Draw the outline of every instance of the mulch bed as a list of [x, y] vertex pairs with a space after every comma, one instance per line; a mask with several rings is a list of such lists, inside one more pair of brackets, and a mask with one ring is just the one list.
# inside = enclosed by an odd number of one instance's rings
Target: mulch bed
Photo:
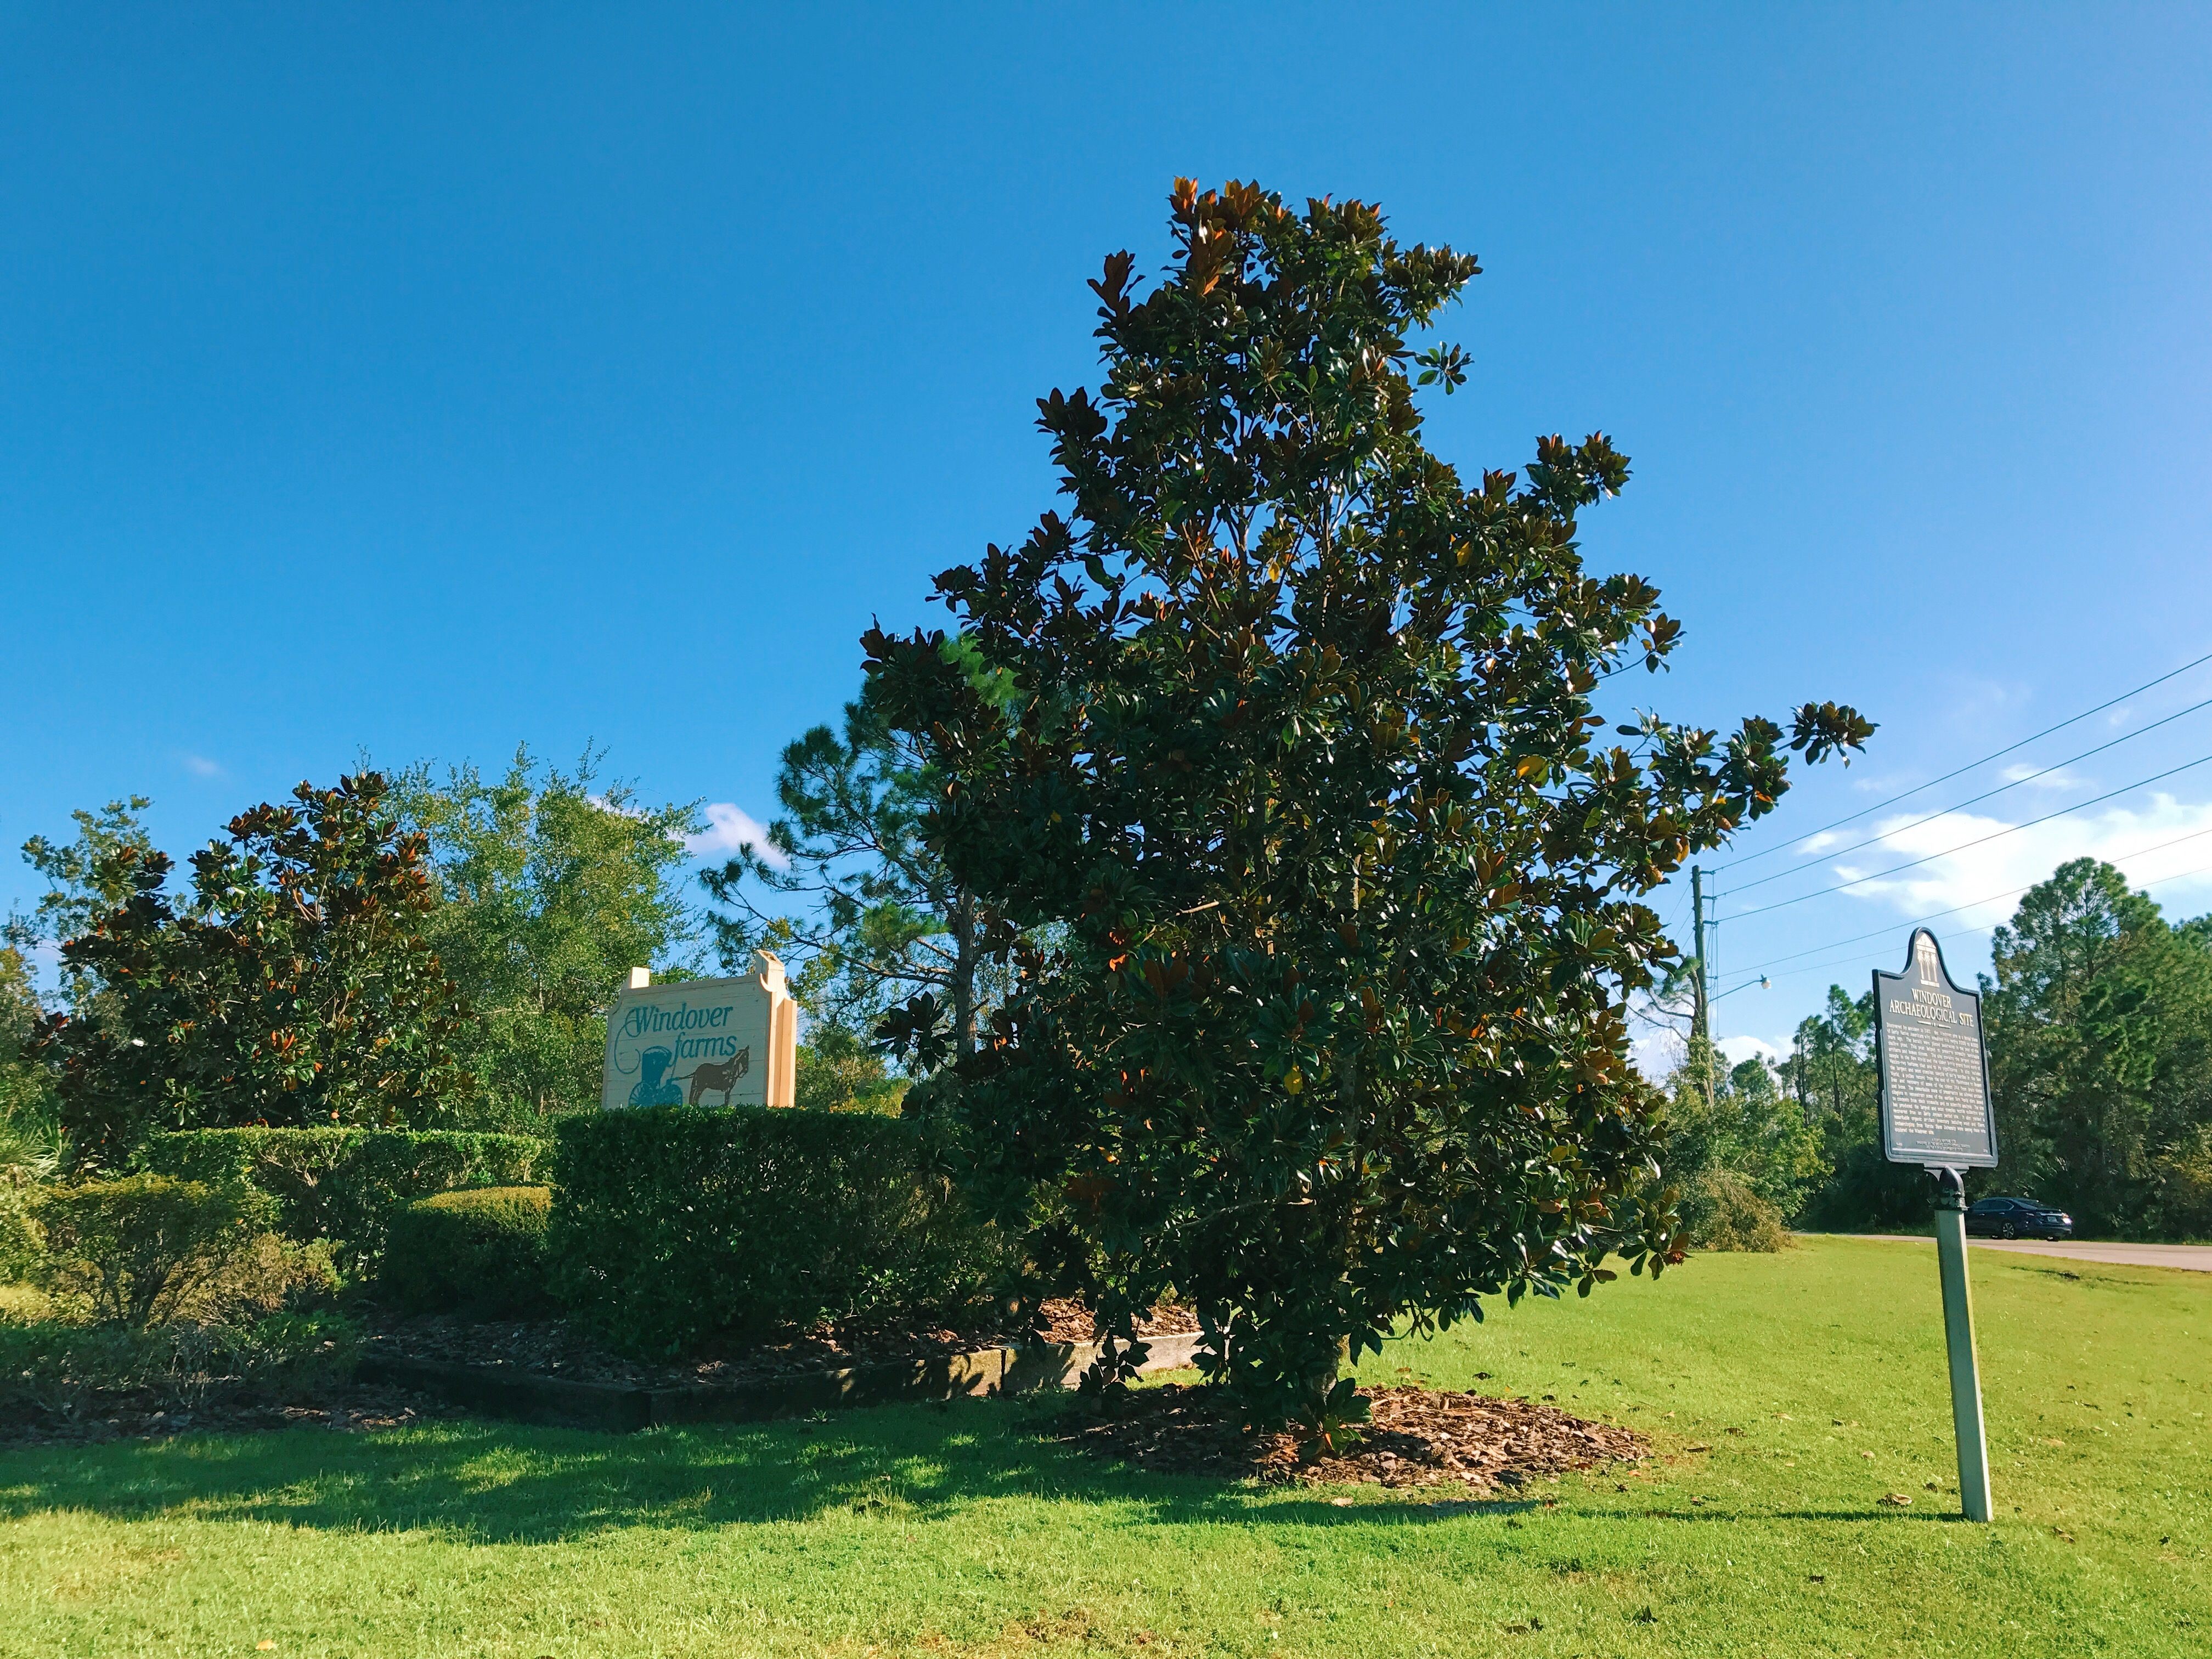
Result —
[[1407, 1386], [1360, 1390], [1373, 1415], [1353, 1447], [1305, 1462], [1295, 1433], [1252, 1434], [1218, 1390], [1171, 1384], [1127, 1391], [1105, 1416], [1081, 1422], [1060, 1437], [1062, 1441], [1160, 1472], [1255, 1479], [1269, 1483], [1370, 1483], [1392, 1488], [1455, 1486], [1479, 1492], [1516, 1491], [1536, 1479], [1650, 1455], [1650, 1443], [1626, 1429], [1577, 1419], [1554, 1407], [1520, 1399], [1434, 1391]]
[[[723, 1386], [884, 1363], [921, 1361], [1012, 1342], [1015, 1338], [990, 1326], [958, 1329], [890, 1325], [830, 1324], [760, 1341], [730, 1340], [680, 1362], [642, 1363], [611, 1354], [562, 1320], [476, 1322], [446, 1316], [428, 1316], [381, 1325], [368, 1336], [368, 1352], [389, 1357], [501, 1369], [570, 1381], [653, 1389]], [[1043, 1304], [1043, 1334], [1052, 1343], [1079, 1344], [1092, 1340], [1091, 1316], [1076, 1302], [1059, 1298]], [[1139, 1324], [1142, 1334], [1164, 1334], [1198, 1329], [1195, 1317], [1187, 1308], [1163, 1307]]]
[[0, 1417], [0, 1445], [83, 1444], [130, 1438], [158, 1438], [190, 1431], [240, 1433], [302, 1427], [356, 1431], [391, 1429], [427, 1420], [459, 1419], [470, 1414], [462, 1408], [415, 1391], [385, 1386], [350, 1384], [326, 1392], [312, 1401], [283, 1404], [210, 1401], [191, 1410], [159, 1410], [126, 1397], [102, 1400], [88, 1413], [77, 1418], [34, 1410]]
[[[926, 1360], [1012, 1341], [1013, 1338], [988, 1328], [964, 1330], [890, 1326], [826, 1326], [763, 1342], [737, 1342], [683, 1362], [657, 1364], [635, 1362], [609, 1353], [560, 1320], [474, 1322], [444, 1315], [372, 1323], [364, 1341], [368, 1354], [492, 1368], [577, 1382], [656, 1389], [728, 1385], [888, 1362]], [[29, 1409], [0, 1415], [0, 1444], [79, 1443], [196, 1431], [243, 1432], [302, 1426], [356, 1431], [391, 1428], [417, 1421], [468, 1417], [469, 1409], [396, 1385], [352, 1382], [295, 1402], [222, 1399], [220, 1389], [191, 1410], [158, 1410], [154, 1396], [135, 1393], [98, 1396], [78, 1415]], [[1092, 1340], [1091, 1318], [1078, 1302], [1049, 1300], [1043, 1307], [1042, 1333], [1048, 1342], [1079, 1344]], [[1187, 1309], [1165, 1305], [1139, 1323], [1142, 1334], [1161, 1335], [1197, 1329], [1195, 1316]]]

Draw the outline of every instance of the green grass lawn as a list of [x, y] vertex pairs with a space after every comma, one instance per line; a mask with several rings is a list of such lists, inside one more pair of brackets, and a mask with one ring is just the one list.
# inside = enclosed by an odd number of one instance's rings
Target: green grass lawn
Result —
[[1395, 1345], [1371, 1374], [1528, 1394], [1646, 1429], [1669, 1460], [1646, 1471], [1570, 1477], [1522, 1502], [1440, 1504], [1370, 1488], [1273, 1491], [1133, 1473], [1042, 1440], [1039, 1402], [875, 1409], [805, 1425], [658, 1432], [627, 1438], [471, 1423], [371, 1437], [303, 1432], [0, 1454], [0, 1655], [252, 1654], [265, 1641], [280, 1655], [1069, 1654], [1412, 1655], [2204, 1655], [2212, 1643], [2212, 1276], [1982, 1254], [1973, 1256], [1999, 1524], [1958, 1521], [1934, 1256], [1927, 1245], [1821, 1240], [1779, 1257], [1700, 1256], [1655, 1286], [1626, 1278], [1587, 1301], [1532, 1306], [1437, 1342]]

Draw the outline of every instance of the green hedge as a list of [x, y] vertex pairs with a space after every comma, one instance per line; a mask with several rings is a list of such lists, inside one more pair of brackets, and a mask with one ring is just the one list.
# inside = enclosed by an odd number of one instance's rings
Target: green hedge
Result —
[[483, 1317], [522, 1316], [543, 1310], [547, 1304], [544, 1256], [551, 1195], [544, 1187], [517, 1187], [450, 1191], [404, 1205], [393, 1212], [377, 1283], [384, 1297], [405, 1312], [461, 1311]]
[[400, 1203], [458, 1188], [526, 1185], [542, 1177], [550, 1143], [532, 1137], [459, 1132], [333, 1128], [246, 1128], [179, 1132], [155, 1135], [139, 1156], [140, 1165], [150, 1172], [221, 1186], [244, 1181], [275, 1199], [279, 1207], [277, 1230], [292, 1239], [343, 1241], [347, 1269], [357, 1271], [381, 1256], [389, 1215]]
[[183, 1322], [139, 1329], [120, 1323], [77, 1324], [54, 1318], [23, 1322], [0, 1320], [0, 1419], [25, 1423], [42, 1418], [77, 1424], [114, 1410], [196, 1409], [211, 1401], [245, 1399], [292, 1405], [351, 1377], [362, 1347], [361, 1332], [342, 1315], [324, 1310], [313, 1313], [278, 1312], [250, 1322], [224, 1325]]
[[551, 1286], [577, 1322], [617, 1349], [645, 1358], [678, 1354], [720, 1333], [757, 1334], [825, 1319], [908, 1316], [949, 1318], [998, 1288], [1012, 1265], [997, 1232], [969, 1220], [946, 1180], [931, 1170], [923, 1133], [911, 1122], [872, 1115], [814, 1110], [670, 1108], [578, 1115], [557, 1124], [550, 1255]]
[[189, 1315], [202, 1297], [219, 1294], [221, 1280], [242, 1263], [272, 1220], [275, 1206], [265, 1195], [236, 1182], [218, 1185], [140, 1173], [109, 1181], [46, 1188], [37, 1194], [31, 1212], [44, 1237], [40, 1277], [65, 1300], [82, 1302], [97, 1321], [122, 1322], [137, 1328]]

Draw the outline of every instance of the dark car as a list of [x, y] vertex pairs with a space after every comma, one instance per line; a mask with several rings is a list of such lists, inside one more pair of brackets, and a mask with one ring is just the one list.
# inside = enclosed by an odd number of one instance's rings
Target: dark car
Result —
[[1966, 1229], [1968, 1233], [2010, 1239], [2022, 1237], [2052, 1239], [2071, 1238], [2074, 1226], [2069, 1213], [2031, 1200], [2006, 1197], [1987, 1197], [1975, 1202], [1966, 1211]]

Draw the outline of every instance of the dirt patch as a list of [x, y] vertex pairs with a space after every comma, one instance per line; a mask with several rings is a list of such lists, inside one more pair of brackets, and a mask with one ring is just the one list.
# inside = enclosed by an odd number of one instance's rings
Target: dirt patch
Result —
[[301, 1427], [353, 1431], [392, 1429], [428, 1420], [462, 1419], [469, 1414], [458, 1407], [413, 1391], [383, 1386], [349, 1383], [313, 1399], [286, 1404], [210, 1402], [190, 1410], [161, 1410], [124, 1395], [100, 1401], [78, 1415], [27, 1409], [0, 1421], [0, 1445], [94, 1443], [127, 1438], [158, 1438], [185, 1432], [242, 1433]]
[[[369, 1352], [396, 1358], [501, 1369], [570, 1381], [653, 1389], [731, 1385], [878, 1364], [923, 1361], [1016, 1341], [1016, 1336], [988, 1323], [960, 1328], [881, 1324], [829, 1325], [754, 1341], [728, 1340], [681, 1361], [644, 1363], [611, 1353], [563, 1321], [471, 1322], [448, 1316], [431, 1316], [382, 1324], [369, 1336]], [[1091, 1316], [1078, 1302], [1055, 1298], [1042, 1306], [1044, 1340], [1076, 1345], [1093, 1340]], [[1197, 1330], [1197, 1318], [1185, 1307], [1163, 1307], [1139, 1322], [1139, 1333], [1152, 1336]]]
[[1300, 1458], [1297, 1437], [1292, 1433], [1252, 1434], [1219, 1390], [1174, 1384], [1128, 1390], [1108, 1416], [1075, 1421], [1060, 1439], [1154, 1471], [1255, 1479], [1271, 1483], [1370, 1483], [1395, 1488], [1451, 1485], [1482, 1492], [1516, 1490], [1537, 1479], [1650, 1455], [1650, 1443], [1626, 1429], [1577, 1419], [1554, 1407], [1520, 1399], [1432, 1391], [1410, 1386], [1361, 1390], [1373, 1414], [1356, 1446], [1308, 1462]]
[[[734, 1385], [879, 1364], [923, 1361], [1012, 1342], [1016, 1339], [988, 1326], [963, 1329], [891, 1325], [823, 1327], [764, 1341], [731, 1344], [683, 1361], [654, 1364], [612, 1355], [561, 1320], [477, 1322], [447, 1316], [368, 1322], [364, 1355], [465, 1365], [538, 1377], [655, 1390]], [[0, 1445], [93, 1442], [203, 1431], [235, 1433], [302, 1426], [356, 1431], [392, 1428], [417, 1421], [470, 1416], [469, 1409], [388, 1383], [349, 1382], [299, 1399], [251, 1397], [236, 1387], [210, 1389], [189, 1409], [176, 1408], [176, 1393], [144, 1389], [96, 1390], [67, 1411], [21, 1405], [0, 1413]], [[1043, 1304], [1042, 1334], [1050, 1342], [1077, 1345], [1093, 1340], [1091, 1316], [1077, 1302], [1060, 1298]], [[1198, 1322], [1189, 1310], [1169, 1305], [1139, 1322], [1140, 1333], [1155, 1336], [1196, 1330]]]

